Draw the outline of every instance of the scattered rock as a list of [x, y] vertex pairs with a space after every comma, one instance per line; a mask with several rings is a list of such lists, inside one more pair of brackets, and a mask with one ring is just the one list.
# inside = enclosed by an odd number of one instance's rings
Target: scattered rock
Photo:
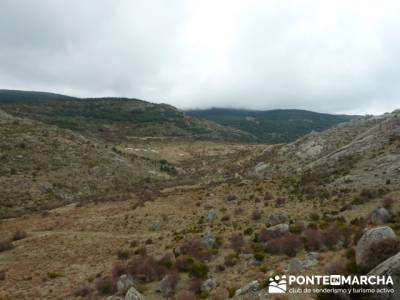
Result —
[[117, 287], [118, 293], [124, 294], [133, 284], [134, 283], [132, 277], [128, 275], [124, 274], [120, 276], [117, 282]]
[[239, 299], [237, 298], [236, 297], [240, 296], [249, 295], [247, 296], [256, 295], [260, 287], [259, 281], [255, 280], [235, 291], [235, 295], [235, 299]]
[[377, 227], [366, 231], [362, 236], [358, 242], [356, 248], [356, 261], [357, 265], [363, 268], [368, 269], [371, 267], [369, 263], [369, 256], [368, 258], [370, 247], [375, 243], [381, 241], [385, 239], [391, 239], [397, 237], [393, 230], [387, 226], [380, 226], [382, 227]]
[[133, 287], [131, 287], [128, 291], [125, 296], [125, 300], [145, 300], [145, 298]]
[[302, 262], [297, 258], [293, 258], [289, 260], [288, 267], [288, 272], [292, 274], [294, 274], [299, 273], [304, 271], [304, 268]]
[[166, 298], [174, 294], [174, 287], [170, 284], [170, 280], [168, 275], [165, 275], [159, 284], [159, 288], [156, 290], [162, 294], [162, 296]]
[[280, 224], [267, 228], [267, 231], [272, 233], [274, 237], [279, 237], [284, 235], [289, 232], [289, 225], [287, 224]]
[[239, 258], [245, 260], [250, 260], [254, 259], [254, 255], [251, 253], [241, 253], [240, 255], [239, 253]]
[[213, 248], [215, 244], [216, 240], [216, 238], [214, 234], [209, 232], [205, 234], [202, 239], [202, 243], [209, 248]]
[[206, 292], [210, 292], [218, 286], [218, 282], [215, 279], [211, 278], [203, 282], [202, 286], [201, 287], [201, 291]]
[[229, 194], [226, 199], [228, 201], [232, 201], [237, 200], [237, 196], [233, 194]]
[[391, 217], [389, 211], [386, 209], [382, 207], [380, 207], [375, 209], [370, 213], [370, 214], [368, 218], [368, 222], [371, 224], [377, 225], [381, 225], [389, 222]]
[[289, 222], [289, 218], [287, 213], [283, 212], [278, 212], [270, 215], [267, 221], [267, 224], [270, 226], [274, 226], [280, 224], [287, 223]]
[[[391, 288], [395, 289], [393, 294], [387, 293], [383, 293], [371, 295], [371, 299], [378, 300], [393, 300], [400, 299], [400, 253], [398, 253], [383, 262], [370, 271], [367, 275], [388, 276], [390, 275], [392, 278], [394, 283], [393, 286], [380, 286], [382, 287]], [[377, 286], [374, 288], [378, 288]]]
[[306, 257], [302, 263], [304, 268], [306, 268], [307, 269], [315, 266], [318, 265], [320, 256], [318, 252], [309, 252], [306, 256]]
[[111, 296], [107, 297], [107, 300], [124, 300], [124, 298], [116, 296]]
[[211, 294], [210, 292], [211, 299], [216, 300], [224, 300], [229, 299], [229, 292], [226, 288], [218, 287], [212, 291], [211, 290]]
[[161, 223], [157, 221], [157, 222], [154, 223], [149, 226], [149, 230], [154, 232], [155, 231], [159, 231], [161, 227]]
[[270, 164], [261, 162], [255, 166], [254, 171], [255, 174], [258, 175], [262, 174], [264, 170], [265, 170], [270, 166], [268, 165]]
[[182, 251], [181, 246], [176, 246], [173, 251], [173, 252], [175, 256], [179, 256], [183, 254]]
[[212, 209], [208, 211], [207, 216], [207, 220], [211, 222], [212, 221], [216, 219], [217, 219], [217, 211], [214, 209]]

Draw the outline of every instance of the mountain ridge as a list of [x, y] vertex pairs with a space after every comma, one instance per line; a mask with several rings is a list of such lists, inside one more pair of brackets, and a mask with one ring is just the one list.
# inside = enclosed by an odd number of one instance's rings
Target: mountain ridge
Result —
[[263, 110], [231, 109], [229, 108], [213, 108], [202, 110], [188, 110], [185, 112], [189, 115], [213, 121], [222, 125], [240, 129], [256, 136], [259, 142], [264, 143], [283, 143], [292, 142], [304, 135], [313, 131], [321, 131], [332, 127], [340, 123], [349, 121], [359, 116], [343, 115], [336, 115], [323, 113], [319, 113], [300, 109], [285, 109]]

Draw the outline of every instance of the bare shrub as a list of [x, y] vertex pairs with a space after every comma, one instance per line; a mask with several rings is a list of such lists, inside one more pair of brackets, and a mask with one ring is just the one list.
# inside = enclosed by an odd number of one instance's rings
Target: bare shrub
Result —
[[147, 250], [145, 246], [142, 246], [138, 248], [135, 252], [136, 255], [145, 256], [147, 254]]
[[23, 230], [19, 229], [15, 231], [12, 236], [11, 240], [14, 241], [21, 240], [27, 237], [27, 235], [25, 231]]
[[319, 220], [320, 218], [319, 214], [315, 212], [311, 212], [309, 216], [310, 220], [315, 222]]
[[371, 268], [375, 267], [376, 266], [390, 257], [396, 254], [400, 251], [400, 243], [399, 239], [395, 238], [387, 238], [380, 241], [378, 241], [372, 244], [369, 248], [367, 254], [366, 254], [369, 259], [368, 263]]
[[322, 248], [323, 244], [323, 234], [321, 230], [317, 229], [311, 229], [309, 228], [304, 231], [304, 236], [306, 248], [311, 251], [318, 251]]
[[284, 206], [286, 202], [286, 198], [280, 197], [276, 199], [275, 203], [276, 207], [282, 207]]
[[200, 239], [195, 239], [193, 240], [188, 240], [183, 243], [180, 248], [183, 254], [188, 255], [200, 260], [206, 260], [210, 259], [212, 255], [212, 251], [203, 244]]
[[203, 281], [202, 279], [196, 278], [191, 280], [189, 286], [189, 290], [196, 294], [200, 294], [201, 292], [201, 288]]
[[4, 270], [0, 270], [0, 281], [2, 281], [6, 279], [6, 271]]
[[342, 275], [346, 274], [347, 270], [347, 265], [348, 261], [345, 261], [347, 260], [340, 258], [336, 258], [338, 259], [335, 259], [326, 265], [324, 269], [325, 273], [329, 275]]
[[95, 285], [97, 292], [102, 295], [107, 295], [114, 294], [116, 291], [116, 282], [110, 277], [104, 277], [96, 280]]
[[0, 252], [6, 251], [12, 249], [13, 247], [12, 241], [7, 239], [7, 240], [0, 241]]
[[302, 222], [299, 221], [295, 223], [290, 225], [289, 227], [289, 231], [294, 234], [301, 234], [305, 229], [305, 224]]
[[224, 262], [225, 266], [230, 267], [231, 267], [237, 264], [238, 260], [238, 259], [237, 255], [236, 255], [232, 253], [233, 254], [230, 254], [224, 257]]
[[122, 275], [127, 273], [127, 271], [126, 266], [121, 263], [118, 263], [114, 265], [111, 272], [113, 278], [118, 278]]
[[332, 225], [329, 227], [323, 232], [322, 237], [322, 242], [326, 248], [327, 247], [328, 249], [332, 249], [343, 239], [343, 235], [341, 231], [336, 225]]
[[382, 206], [388, 210], [391, 210], [394, 202], [394, 200], [395, 199], [391, 198], [388, 197], [384, 199], [382, 205]]
[[237, 207], [236, 209], [235, 207], [234, 214], [237, 215], [242, 215], [244, 211], [245, 210], [241, 207]]
[[237, 200], [238, 197], [234, 194], [229, 194], [226, 199], [228, 201], [232, 201]]
[[78, 288], [72, 292], [72, 295], [76, 297], [88, 298], [92, 293], [93, 291], [90, 287], [86, 286], [81, 286], [83, 287]]
[[273, 255], [285, 254], [286, 255], [290, 257], [294, 257], [301, 248], [302, 244], [300, 238], [295, 235], [289, 233], [289, 234], [286, 235], [282, 237], [271, 240], [267, 243], [266, 248], [267, 252]]
[[265, 192], [264, 196], [264, 200], [267, 201], [273, 200], [273, 194], [271, 192], [267, 191], [268, 192]]
[[130, 248], [134, 248], [138, 246], [139, 244], [140, 243], [136, 240], [130, 240], [129, 242], [129, 246]]
[[167, 268], [158, 263], [154, 258], [146, 255], [146, 256], [135, 257], [128, 263], [127, 268], [128, 273], [132, 275], [133, 278], [146, 282], [150, 282], [152, 281], [161, 279], [165, 275]]
[[118, 259], [123, 260], [127, 260], [130, 256], [130, 251], [129, 251], [125, 249], [120, 249], [117, 251], [117, 255]]
[[196, 300], [196, 296], [193, 292], [186, 290], [181, 290], [177, 292], [174, 298], [174, 300]]
[[261, 219], [262, 215], [262, 212], [258, 210], [254, 210], [252, 213], [251, 217], [253, 221], [257, 221]]
[[218, 287], [212, 291], [211, 294], [211, 299], [216, 300], [224, 300], [229, 299], [229, 291], [226, 289], [222, 287]]
[[187, 255], [182, 255], [184, 256], [180, 256], [176, 259], [175, 266], [178, 270], [184, 272], [188, 272], [190, 276], [198, 278], [203, 278], [207, 276], [209, 270], [208, 269], [207, 265], [206, 265], [202, 262], [197, 260], [192, 257]]
[[242, 234], [240, 233], [235, 233], [237, 234], [233, 234], [229, 239], [231, 248], [237, 251], [239, 251], [244, 247], [245, 243], [245, 241]]

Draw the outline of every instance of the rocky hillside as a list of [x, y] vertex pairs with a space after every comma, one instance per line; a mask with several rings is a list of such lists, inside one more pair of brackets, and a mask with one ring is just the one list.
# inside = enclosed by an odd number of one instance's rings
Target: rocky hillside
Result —
[[62, 128], [69, 129], [84, 135], [99, 138], [112, 142], [119, 142], [127, 140], [133, 137], [142, 137], [161, 138], [180, 137], [198, 139], [208, 139], [251, 142], [255, 141], [255, 137], [238, 129], [223, 126], [213, 122], [188, 116], [174, 107], [164, 104], [156, 104], [136, 99], [118, 98], [99, 98], [83, 99], [48, 93], [5, 90], [0, 90], [0, 109], [18, 117], [25, 117]]
[[263, 111], [236, 109], [213, 108], [204, 110], [193, 110], [187, 111], [188, 115], [206, 119], [227, 126], [233, 127], [249, 133], [255, 136], [258, 142], [265, 143], [285, 143], [292, 142], [301, 137], [313, 131], [321, 131], [332, 127], [342, 122], [345, 122], [355, 118], [355, 116], [325, 114], [302, 110], [287, 109]]
[[167, 175], [159, 171], [159, 166], [154, 162], [134, 156], [123, 155], [114, 148], [85, 137], [75, 132], [44, 124], [40, 122], [22, 118], [17, 118], [5, 112], [0, 110], [0, 208], [0, 218], [28, 210], [34, 211], [40, 209], [58, 206], [84, 197], [98, 195], [102, 193], [112, 194], [124, 192], [133, 184], [145, 178], [162, 178]]
[[346, 187], [362, 187], [399, 185], [400, 179], [400, 110], [380, 116], [368, 116], [344, 123], [320, 133], [311, 133], [290, 144], [269, 147], [258, 159], [258, 164], [253, 170], [253, 174], [266, 177], [283, 176], [289, 177], [302, 176], [302, 182], [311, 181], [318, 183], [328, 183], [334, 185]]

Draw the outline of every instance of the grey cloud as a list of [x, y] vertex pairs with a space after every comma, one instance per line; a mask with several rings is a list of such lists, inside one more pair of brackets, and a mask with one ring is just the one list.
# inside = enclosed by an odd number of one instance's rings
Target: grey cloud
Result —
[[400, 60], [398, 56], [400, 45], [397, 35], [400, 22], [395, 14], [400, 7], [396, 1], [381, 1], [376, 4], [354, 1], [348, 2], [307, 0], [300, 3], [289, 1], [190, 0], [186, 1], [92, 0], [81, 1], [73, 0], [2, 0], [0, 4], [0, 88], [12, 88], [53, 91], [81, 96], [103, 96], [107, 95], [137, 97], [156, 102], [166, 102], [182, 108], [221, 106], [264, 109], [283, 108], [300, 108], [333, 113], [379, 113], [400, 107], [399, 73]]

